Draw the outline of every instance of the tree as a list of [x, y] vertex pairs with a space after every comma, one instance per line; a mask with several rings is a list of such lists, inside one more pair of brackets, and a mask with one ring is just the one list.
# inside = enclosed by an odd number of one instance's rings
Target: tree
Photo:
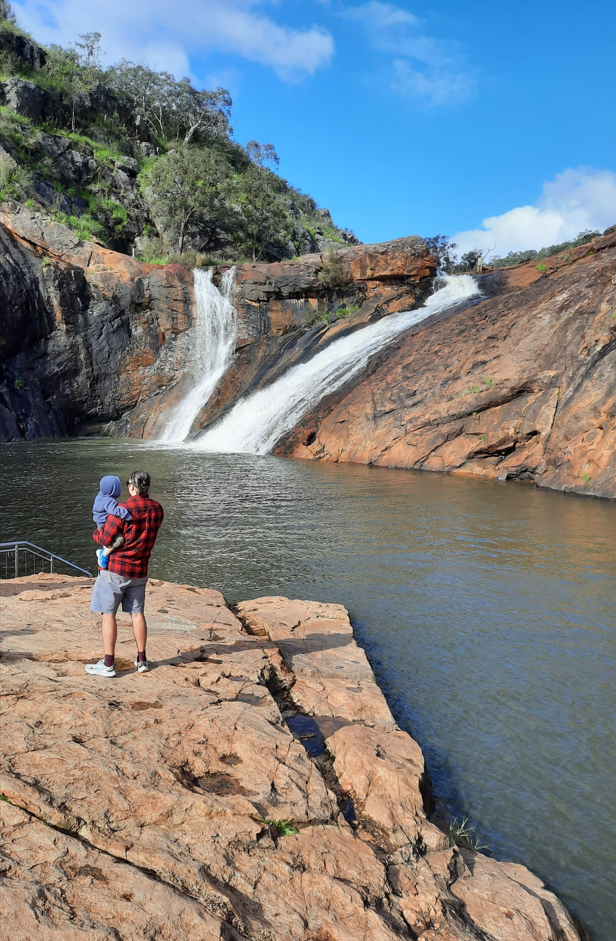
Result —
[[112, 66], [108, 73], [108, 80], [113, 88], [127, 97], [132, 103], [152, 132], [157, 136], [163, 138], [167, 136], [168, 124], [168, 115], [173, 112], [178, 83], [169, 72], [157, 72], [145, 66], [132, 63], [123, 59], [119, 64]]
[[252, 165], [242, 176], [235, 192], [235, 198], [240, 207], [241, 215], [241, 227], [244, 233], [246, 243], [251, 252], [253, 262], [257, 260], [268, 243], [288, 236], [285, 227], [287, 219], [284, 209], [278, 201], [268, 178], [269, 172]]
[[458, 247], [456, 243], [451, 242], [448, 236], [438, 235], [424, 239], [428, 248], [437, 260], [437, 268], [450, 274], [457, 262], [457, 256], [454, 250]]
[[186, 234], [189, 224], [195, 222], [207, 229], [212, 229], [224, 213], [226, 180], [228, 169], [223, 160], [215, 153], [184, 145], [157, 159], [148, 174], [146, 194], [151, 204], [155, 217], [168, 228], [177, 233], [179, 244], [179, 254], [183, 253]]
[[56, 45], [50, 47], [46, 65], [46, 70], [69, 99], [71, 110], [71, 129], [74, 133], [76, 126], [76, 106], [80, 96], [91, 92], [103, 77], [100, 65], [100, 33], [89, 33], [79, 36], [81, 42], [77, 42], [73, 47], [66, 49]]
[[7, 21], [14, 24], [16, 22], [16, 18], [11, 6], [8, 0], [0, 0], [0, 21]]
[[98, 73], [100, 72], [100, 59], [101, 53], [100, 46], [101, 34], [97, 32], [80, 34], [81, 42], [75, 42], [75, 48], [82, 51], [78, 55], [80, 64], [84, 71], [89, 73], [88, 77], [94, 77], [92, 73]]
[[267, 143], [262, 145], [254, 140], [250, 140], [246, 146], [246, 152], [253, 163], [262, 168], [266, 162], [270, 162], [278, 166], [280, 162], [279, 157], [276, 152], [273, 144]]
[[229, 92], [219, 87], [214, 91], [196, 90], [187, 77], [177, 83], [178, 91], [175, 103], [175, 112], [179, 133], [184, 135], [184, 142], [189, 144], [195, 135], [207, 134], [226, 137], [230, 134], [229, 119], [232, 102]]
[[461, 272], [472, 271], [483, 272], [483, 267], [495, 250], [495, 245], [491, 248], [486, 248], [482, 246], [475, 246], [473, 249], [461, 256], [460, 261], [455, 270]]
[[113, 87], [130, 99], [152, 132], [160, 138], [183, 138], [185, 143], [191, 143], [197, 136], [205, 134], [228, 137], [230, 133], [229, 118], [232, 102], [229, 92], [221, 88], [211, 91], [195, 89], [187, 77], [178, 82], [171, 73], [155, 71], [145, 66], [123, 60], [108, 71], [108, 79]]

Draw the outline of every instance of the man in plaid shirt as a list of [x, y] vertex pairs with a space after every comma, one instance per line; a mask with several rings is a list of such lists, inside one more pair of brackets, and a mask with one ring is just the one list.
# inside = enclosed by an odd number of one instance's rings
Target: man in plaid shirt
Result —
[[147, 625], [144, 614], [145, 594], [149, 559], [164, 515], [162, 506], [149, 497], [150, 477], [144, 470], [132, 473], [127, 483], [130, 497], [123, 505], [130, 513], [129, 520], [109, 515], [103, 528], [94, 532], [93, 539], [102, 546], [110, 546], [119, 534], [124, 537], [124, 542], [120, 548], [110, 554], [107, 568], [99, 570], [92, 597], [91, 610], [102, 613], [102, 627], [104, 658], [95, 664], [87, 664], [85, 669], [88, 674], [109, 677], [116, 676], [114, 656], [117, 634], [116, 614], [121, 603], [123, 611], [131, 614], [137, 650], [135, 665], [139, 673], [147, 672], [149, 668], [146, 653]]

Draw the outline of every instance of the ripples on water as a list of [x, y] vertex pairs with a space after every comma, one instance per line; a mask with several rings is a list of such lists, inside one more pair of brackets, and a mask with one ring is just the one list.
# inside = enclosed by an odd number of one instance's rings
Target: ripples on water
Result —
[[398, 721], [423, 746], [437, 796], [450, 813], [466, 813], [498, 857], [526, 863], [560, 893], [592, 932], [593, 941], [612, 941], [616, 938], [614, 784], [616, 771], [615, 718], [616, 504], [539, 491], [531, 485], [489, 482], [450, 476], [171, 450], [158, 451], [128, 442], [84, 441], [2, 446], [1, 539], [21, 537], [50, 548], [86, 567], [94, 567], [90, 509], [101, 475], [116, 472], [123, 482], [135, 467], [144, 466], [153, 476], [152, 495], [164, 504], [168, 516], [153, 557], [151, 575], [220, 589], [230, 601], [273, 593], [338, 602], [346, 605]]

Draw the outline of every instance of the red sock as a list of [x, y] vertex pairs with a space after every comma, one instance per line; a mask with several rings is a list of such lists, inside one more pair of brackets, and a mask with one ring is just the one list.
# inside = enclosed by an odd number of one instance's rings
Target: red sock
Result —
[[113, 667], [114, 665], [114, 655], [105, 655], [104, 658], [104, 663], [105, 667]]
[[143, 651], [138, 651], [138, 662], [142, 662], [146, 661], [146, 652], [145, 650]]

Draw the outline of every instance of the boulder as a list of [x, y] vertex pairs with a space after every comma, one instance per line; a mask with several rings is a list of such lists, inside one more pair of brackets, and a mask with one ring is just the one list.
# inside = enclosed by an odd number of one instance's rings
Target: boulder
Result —
[[26, 35], [2, 25], [0, 29], [0, 53], [17, 59], [23, 68], [34, 71], [43, 67], [47, 59], [47, 54], [45, 50]]
[[48, 92], [33, 82], [17, 77], [11, 77], [4, 85], [4, 99], [6, 106], [13, 110], [20, 115], [27, 118], [35, 123], [41, 123], [52, 117], [54, 109], [54, 97]]

